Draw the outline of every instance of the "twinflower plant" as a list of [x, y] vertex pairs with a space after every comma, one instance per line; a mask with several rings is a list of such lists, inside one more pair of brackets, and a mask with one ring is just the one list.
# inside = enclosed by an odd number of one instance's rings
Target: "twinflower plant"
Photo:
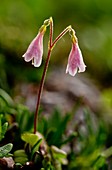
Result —
[[69, 55], [68, 62], [66, 70], [66, 73], [69, 73], [72, 77], [73, 75], [74, 77], [78, 70], [78, 72], [84, 72], [86, 67], [86, 66], [84, 63], [81, 51], [79, 47], [77, 38], [75, 34], [75, 32], [71, 25], [67, 27], [58, 35], [54, 41], [53, 40], [53, 20], [51, 16], [49, 19], [45, 20], [39, 31], [37, 35], [30, 44], [26, 52], [23, 56], [26, 62], [32, 61], [32, 65], [33, 63], [34, 67], [38, 67], [40, 66], [42, 62], [43, 50], [43, 41], [44, 35], [48, 26], [50, 27], [49, 39], [48, 46], [48, 52], [45, 64], [39, 89], [38, 93], [38, 97], [37, 101], [35, 114], [34, 119], [34, 134], [36, 133], [37, 127], [37, 122], [38, 114], [40, 103], [40, 101], [43, 89], [44, 84], [47, 71], [50, 59], [51, 53], [54, 47], [59, 40], [68, 32], [70, 35], [72, 43], [72, 47]]

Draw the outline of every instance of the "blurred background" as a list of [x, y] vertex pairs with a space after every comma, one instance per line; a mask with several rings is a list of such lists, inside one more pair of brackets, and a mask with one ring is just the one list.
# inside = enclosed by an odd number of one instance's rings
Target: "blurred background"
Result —
[[[43, 63], [39, 69], [34, 69], [31, 63], [25, 63], [22, 57], [32, 39], [35, 37], [38, 31], [44, 20], [52, 16], [54, 20], [54, 38], [66, 27], [71, 24], [74, 29], [79, 40], [79, 44], [82, 51], [87, 68], [86, 73], [82, 73], [81, 72], [82, 76], [88, 75], [90, 79], [94, 80], [95, 84], [101, 91], [102, 98], [107, 106], [108, 105], [111, 109], [112, 105], [112, 101], [111, 97], [112, 91], [111, 87], [112, 83], [112, 0], [80, 0], [71, 0], [67, 1], [63, 0], [55, 0], [57, 1], [49, 0], [15, 0], [0, 0], [0, 87], [4, 89], [13, 95], [13, 87], [21, 81], [36, 82], [40, 80], [43, 67]], [[56, 46], [52, 54], [49, 71], [52, 71], [53, 67], [57, 68], [63, 66], [66, 68], [67, 61], [71, 46], [71, 42], [69, 36], [65, 35]], [[47, 44], [49, 33], [48, 29], [44, 41], [44, 54], [43, 60], [44, 62], [47, 54]]]
[[[51, 58], [43, 95], [42, 94], [41, 106], [44, 106], [39, 110], [47, 117], [51, 117], [45, 122], [43, 114], [40, 114], [39, 131], [46, 137], [49, 145], [53, 144], [59, 147], [61, 139], [60, 134], [62, 138], [66, 125], [68, 129], [65, 134], [65, 136], [73, 131], [78, 132], [78, 137], [71, 141], [71, 151], [69, 161], [72, 168], [68, 167], [69, 170], [79, 169], [82, 170], [88, 169], [95, 164], [95, 170], [103, 169], [107, 170], [104, 165], [108, 166], [106, 159], [111, 156], [107, 161], [112, 170], [112, 147], [105, 152], [102, 151], [112, 145], [112, 65], [112, 0], [0, 0], [0, 114], [7, 115], [17, 115], [17, 121], [20, 126], [22, 132], [32, 130], [33, 124], [34, 114], [37, 97], [37, 92], [46, 58], [47, 52], [49, 33], [49, 27], [47, 30], [44, 39], [44, 53], [42, 65], [38, 68], [34, 68], [31, 63], [26, 63], [22, 57], [31, 41], [37, 34], [44, 20], [52, 16], [54, 21], [54, 38], [64, 29], [69, 25], [72, 25], [76, 32], [79, 41], [79, 45], [82, 51], [85, 63], [87, 66], [86, 72], [78, 74], [74, 77], [72, 77], [65, 73], [68, 57], [71, 47], [71, 43], [70, 36], [67, 34], [58, 42], [53, 51]], [[61, 111], [55, 111], [54, 114], [45, 114], [46, 113], [51, 113], [57, 106]], [[31, 109], [31, 115], [30, 113], [26, 106]], [[70, 141], [70, 137], [63, 140]], [[10, 124], [15, 120], [15, 117], [13, 116], [13, 120]], [[71, 120], [67, 116], [68, 112]], [[76, 149], [73, 154], [72, 149]], [[99, 162], [99, 154], [101, 158]], [[11, 133], [9, 130], [9, 137]], [[69, 121], [69, 127], [67, 124]], [[8, 136], [8, 142], [10, 141]], [[18, 138], [14, 138], [19, 141]], [[18, 146], [17, 142], [15, 146]]]

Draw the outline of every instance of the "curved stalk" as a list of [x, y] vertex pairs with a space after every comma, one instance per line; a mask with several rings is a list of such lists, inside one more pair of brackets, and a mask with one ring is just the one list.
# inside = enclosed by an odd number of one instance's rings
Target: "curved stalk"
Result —
[[51, 52], [51, 51], [49, 48], [48, 54], [45, 65], [43, 72], [42, 78], [40, 84], [39, 90], [38, 93], [38, 97], [37, 102], [36, 109], [34, 117], [34, 135], [36, 132], [37, 126], [37, 122], [39, 109], [41, 96], [43, 89], [45, 79], [47, 71], [48, 66], [49, 64]]
[[54, 41], [55, 42], [52, 42], [53, 36], [53, 23], [52, 16], [49, 20], [50, 24], [50, 31], [49, 40], [48, 49], [48, 53], [44, 68], [41, 81], [40, 84], [39, 90], [38, 93], [38, 97], [37, 101], [35, 114], [34, 117], [34, 134], [36, 134], [37, 126], [38, 115], [40, 103], [40, 101], [43, 89], [44, 84], [47, 71], [49, 63], [52, 50], [54, 46], [62, 37], [63, 36], [70, 30], [71, 30], [71, 26], [69, 26], [62, 31], [59, 35]]

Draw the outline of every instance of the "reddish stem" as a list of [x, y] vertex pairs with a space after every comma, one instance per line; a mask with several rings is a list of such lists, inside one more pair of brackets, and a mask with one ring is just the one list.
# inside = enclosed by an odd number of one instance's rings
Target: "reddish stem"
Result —
[[53, 21], [51, 16], [50, 21], [50, 32], [49, 43], [50, 47], [49, 47], [50, 49], [52, 45], [53, 33]]
[[47, 58], [45, 64], [44, 70], [43, 71], [42, 78], [40, 84], [39, 90], [38, 93], [38, 97], [37, 101], [35, 114], [34, 117], [34, 134], [36, 134], [37, 126], [38, 115], [40, 103], [40, 101], [43, 89], [44, 84], [47, 71], [50, 59], [52, 49], [54, 46], [65, 33], [68, 32], [71, 27], [70, 26], [63, 30], [59, 35], [54, 41], [52, 44], [53, 32], [53, 22], [51, 17], [50, 19], [50, 31], [49, 42], [48, 53]]
[[69, 26], [63, 30], [54, 41], [55, 42], [53, 42], [51, 47], [53, 47], [60, 39], [60, 37], [61, 39], [63, 35], [64, 36], [69, 30], [70, 28], [71, 30], [71, 26]]
[[42, 79], [41, 80], [39, 89], [38, 94], [38, 98], [37, 102], [36, 109], [34, 117], [34, 135], [36, 133], [37, 125], [37, 119], [38, 121], [37, 117], [38, 119], [38, 114], [40, 103], [41, 96], [43, 89], [45, 79], [47, 71], [47, 70], [49, 63], [51, 52], [51, 51], [49, 48], [48, 54], [45, 65], [43, 72]]

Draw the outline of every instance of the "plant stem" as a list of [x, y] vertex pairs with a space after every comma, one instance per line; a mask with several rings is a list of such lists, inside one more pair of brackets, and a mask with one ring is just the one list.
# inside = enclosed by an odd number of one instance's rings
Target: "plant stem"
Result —
[[34, 117], [34, 134], [36, 134], [37, 126], [38, 115], [40, 103], [40, 101], [43, 89], [44, 84], [47, 71], [49, 63], [52, 50], [52, 49], [57, 42], [58, 42], [61, 37], [62, 39], [62, 36], [66, 34], [71, 28], [71, 26], [69, 26], [61, 32], [57, 38], [55, 39], [53, 43], [52, 44], [53, 32], [53, 21], [51, 16], [50, 21], [50, 29], [49, 42], [48, 49], [48, 53], [44, 68], [41, 81], [40, 84], [39, 90], [38, 93], [38, 97], [37, 101], [35, 114]]
[[54, 41], [55, 42], [53, 42], [51, 47], [53, 48], [54, 45], [67, 33], [71, 28], [71, 26], [69, 26], [65, 28], [58, 36]]
[[50, 18], [50, 32], [49, 43], [50, 47], [49, 47], [50, 49], [52, 45], [53, 33], [53, 21], [51, 16]]
[[36, 109], [34, 117], [34, 135], [36, 132], [37, 126], [37, 122], [38, 114], [40, 103], [41, 96], [43, 89], [45, 79], [47, 71], [47, 69], [48, 67], [51, 54], [51, 49], [49, 49], [48, 54], [45, 65], [43, 72], [42, 79], [41, 80], [39, 89], [38, 94], [38, 98], [37, 102]]
[[40, 84], [39, 90], [38, 93], [38, 97], [37, 101], [35, 114], [34, 117], [34, 135], [36, 133], [37, 125], [38, 115], [40, 103], [41, 96], [43, 89], [44, 84], [47, 71], [50, 59], [52, 48], [51, 49], [52, 44], [53, 30], [53, 21], [51, 16], [50, 18], [50, 31], [49, 40], [48, 49], [48, 53], [44, 68], [41, 81]]

